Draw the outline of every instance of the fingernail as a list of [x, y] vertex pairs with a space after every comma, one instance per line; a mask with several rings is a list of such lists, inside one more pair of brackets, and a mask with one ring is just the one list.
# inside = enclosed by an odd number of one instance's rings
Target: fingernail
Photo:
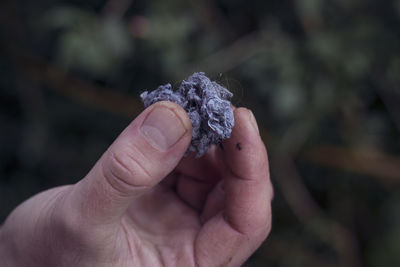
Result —
[[165, 151], [172, 147], [185, 133], [187, 131], [183, 124], [177, 115], [171, 109], [163, 107], [155, 107], [147, 117], [143, 123], [141, 127], [141, 131], [146, 138], [151, 144], [155, 148], [162, 151]]
[[252, 110], [248, 110], [249, 116], [249, 118], [250, 122], [253, 127], [257, 132], [258, 134], [259, 132], [258, 124], [257, 124], [254, 114], [250, 111]]

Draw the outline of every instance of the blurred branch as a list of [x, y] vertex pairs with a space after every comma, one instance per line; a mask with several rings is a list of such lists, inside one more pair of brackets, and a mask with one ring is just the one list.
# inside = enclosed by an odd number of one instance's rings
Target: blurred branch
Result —
[[95, 85], [86, 81], [77, 78], [70, 75], [56, 65], [48, 63], [43, 60], [15, 47], [9, 53], [15, 64], [25, 76], [34, 81], [39, 82], [45, 85], [50, 89], [54, 90], [64, 95], [72, 98], [78, 102], [101, 110], [119, 115], [130, 117], [134, 117], [140, 113], [142, 109], [142, 104], [138, 98], [120, 93], [104, 87]]
[[306, 142], [318, 123], [320, 119], [325, 113], [321, 111], [316, 113], [311, 107], [309, 110], [305, 110], [299, 117], [285, 132], [279, 139], [278, 144], [276, 150], [279, 155], [297, 155], [302, 147]]
[[18, 64], [17, 64], [24, 74], [31, 79], [42, 83], [46, 85], [51, 89], [55, 90], [62, 94], [70, 97], [83, 104], [105, 111], [124, 116], [133, 117], [137, 115], [141, 112], [143, 104], [135, 97], [119, 93], [109, 88], [94, 85], [86, 81], [79, 79], [68, 74], [57, 66], [46, 62], [31, 55], [27, 54], [22, 57], [20, 52], [17, 59]]
[[398, 131], [400, 131], [400, 107], [398, 103], [400, 103], [400, 92], [395, 90], [399, 85], [390, 82], [386, 79], [384, 77], [389, 70], [379, 70], [374, 73], [375, 79], [375, 84], [378, 89], [376, 91], [386, 108], [390, 116], [394, 122]]
[[398, 157], [387, 155], [379, 151], [373, 150], [350, 149], [326, 144], [321, 144], [307, 150], [305, 154], [306, 159], [314, 163], [326, 166], [348, 171], [369, 176], [380, 178], [380, 181], [389, 186], [395, 185], [400, 183], [400, 158]]
[[339, 255], [340, 261], [340, 266], [352, 267], [361, 266], [358, 243], [353, 233], [344, 226], [333, 219], [326, 216], [311, 195], [299, 174], [291, 156], [287, 157], [278, 157], [272, 160], [272, 166], [276, 169], [273, 173], [274, 180], [278, 185], [283, 195], [291, 209], [300, 222], [307, 225], [309, 221], [317, 218], [325, 227], [329, 229], [328, 235], [323, 231], [316, 231], [313, 226], [308, 230], [317, 234], [320, 239], [330, 244], [335, 248]]
[[253, 32], [235, 41], [228, 46], [198, 62], [192, 63], [182, 68], [182, 72], [186, 76], [196, 71], [203, 70], [207, 70], [208, 73], [216, 74], [217, 73], [223, 73], [228, 71], [247, 61], [248, 60], [266, 49], [268, 41], [261, 33], [257, 32]]
[[273, 237], [269, 237], [265, 244], [260, 248], [259, 255], [265, 259], [271, 261], [275, 261], [280, 262], [288, 256], [288, 252], [290, 252], [291, 257], [300, 257], [297, 255], [301, 255], [301, 261], [300, 266], [315, 266], [334, 267], [338, 264], [333, 264], [316, 253], [314, 253], [309, 249], [305, 246], [307, 245], [300, 241], [293, 242], [293, 240], [286, 240], [282, 238]]
[[360, 248], [356, 237], [354, 233], [345, 227], [341, 224], [334, 220], [328, 220], [328, 225], [331, 229], [333, 242], [337, 251], [338, 251], [341, 256], [340, 266], [347, 267], [353, 267], [362, 266], [362, 264], [360, 252]]
[[400, 105], [399, 107], [400, 99], [400, 95], [397, 93], [393, 91], [385, 90], [377, 90], [377, 91], [385, 106], [393, 120], [395, 124], [398, 131], [400, 131]]
[[226, 18], [221, 12], [219, 8], [215, 6], [215, 1], [205, 0], [200, 1], [196, 0], [190, 0], [195, 9], [198, 16], [200, 22], [207, 30], [212, 31], [218, 28], [218, 33], [223, 36], [225, 40], [230, 41], [234, 36], [234, 32], [229, 22]]
[[288, 157], [278, 157], [276, 158], [272, 158], [271, 162], [275, 169], [276, 170], [272, 169], [273, 173], [274, 180], [279, 186], [283, 195], [293, 212], [299, 220], [299, 221], [303, 222], [307, 219], [315, 215], [321, 211], [314, 199], [312, 198], [310, 193], [303, 182], [292, 160]]
[[278, 184], [283, 196], [291, 209], [299, 221], [306, 225], [311, 221], [317, 219], [322, 223], [325, 228], [329, 229], [328, 233], [333, 233], [327, 235], [325, 231], [316, 231], [313, 226], [308, 231], [316, 233], [320, 239], [332, 245], [339, 254], [340, 266], [356, 267], [361, 265], [358, 243], [353, 233], [345, 227], [326, 215], [312, 196], [299, 173], [295, 164], [295, 159], [318, 123], [322, 114], [314, 114], [311, 109], [304, 111], [299, 120], [293, 123], [279, 139], [271, 158], [272, 172], [273, 181]]
[[133, 2], [133, 0], [108, 0], [104, 6], [102, 11], [102, 15], [105, 16], [115, 16], [121, 18], [123, 17], [125, 13]]
[[294, 3], [295, 9], [303, 29], [305, 33], [310, 34], [311, 34], [319, 30], [323, 27], [323, 20], [321, 14], [321, 6], [320, 1], [309, 1], [295, 0]]

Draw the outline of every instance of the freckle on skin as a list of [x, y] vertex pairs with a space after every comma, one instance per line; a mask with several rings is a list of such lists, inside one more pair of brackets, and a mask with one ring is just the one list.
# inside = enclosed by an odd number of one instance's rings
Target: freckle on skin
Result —
[[242, 148], [241, 143], [237, 143], [236, 145], [236, 149], [240, 151], [241, 149], [242, 151]]

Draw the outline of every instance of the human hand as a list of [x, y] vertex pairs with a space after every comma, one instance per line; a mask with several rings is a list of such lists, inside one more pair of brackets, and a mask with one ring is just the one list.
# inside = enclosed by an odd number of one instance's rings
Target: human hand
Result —
[[202, 158], [182, 158], [191, 140], [191, 123], [185, 111], [177, 105], [169, 102], [159, 102], [149, 107], [130, 124], [102, 156], [85, 178], [76, 184], [55, 188], [41, 193], [24, 202], [12, 212], [0, 230], [0, 261], [6, 266], [239, 266], [252, 254], [268, 235], [271, 227], [271, 202], [273, 191], [269, 178], [267, 153], [258, 132], [257, 124], [251, 112], [243, 108], [235, 108], [235, 125], [230, 139], [224, 141], [221, 149], [214, 147]]

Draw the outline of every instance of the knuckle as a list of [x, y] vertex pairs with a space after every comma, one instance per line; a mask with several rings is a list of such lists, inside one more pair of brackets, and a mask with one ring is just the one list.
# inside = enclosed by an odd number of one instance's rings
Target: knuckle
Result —
[[265, 240], [269, 235], [271, 231], [272, 227], [272, 219], [269, 212], [267, 212], [265, 217], [257, 224], [259, 225], [254, 228], [259, 230], [254, 232], [259, 236], [261, 240], [261, 241]]
[[151, 176], [144, 162], [142, 155], [136, 151], [134, 152], [131, 150], [122, 150], [118, 151], [112, 151], [109, 156], [106, 162], [103, 166], [103, 174], [109, 184], [119, 191], [126, 191], [126, 189], [137, 187], [150, 186]]
[[271, 220], [267, 220], [269, 221], [266, 223], [262, 232], [263, 239], [266, 239], [269, 235], [272, 229], [272, 224]]

